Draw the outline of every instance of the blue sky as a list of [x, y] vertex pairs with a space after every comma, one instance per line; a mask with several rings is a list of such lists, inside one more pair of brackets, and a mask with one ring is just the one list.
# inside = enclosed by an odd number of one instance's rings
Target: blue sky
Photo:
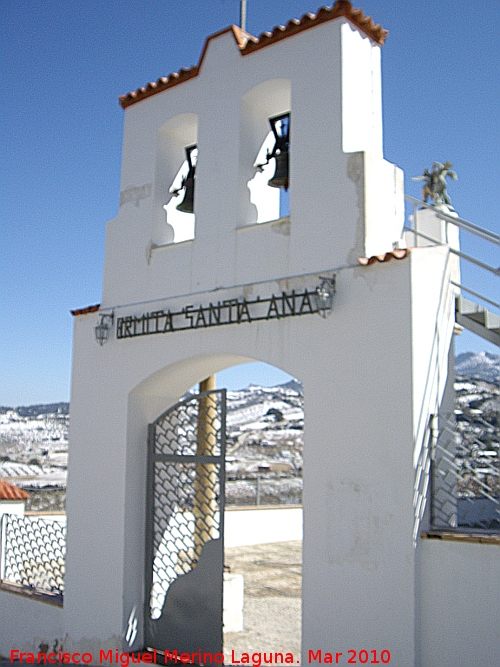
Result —
[[[196, 64], [206, 36], [239, 20], [239, 0], [39, 0], [2, 0], [0, 7], [0, 38], [3, 99], [0, 115], [2, 150], [0, 169], [1, 236], [0, 293], [0, 405], [14, 405], [69, 400], [72, 333], [70, 310], [100, 302], [105, 224], [118, 210], [123, 111], [118, 104], [118, 96], [178, 69]], [[496, 0], [442, 0], [434, 5], [404, 0], [360, 0], [354, 4], [391, 32], [382, 50], [385, 157], [405, 170], [406, 193], [419, 197], [420, 184], [410, 181], [434, 161], [452, 161], [460, 179], [448, 189], [459, 216], [499, 233], [498, 196], [500, 177], [500, 49], [499, 45], [500, 3]], [[255, 35], [319, 7], [314, 0], [247, 0], [247, 30]], [[474, 271], [464, 277], [482, 292], [498, 300], [498, 288], [493, 277]], [[499, 350], [468, 334], [459, 338], [458, 350]], [[497, 266], [499, 254], [463, 239], [464, 251], [478, 253]], [[248, 380], [231, 374], [231, 387]], [[263, 378], [253, 372], [248, 381], [259, 381]], [[274, 382], [270, 375], [263, 382]]]

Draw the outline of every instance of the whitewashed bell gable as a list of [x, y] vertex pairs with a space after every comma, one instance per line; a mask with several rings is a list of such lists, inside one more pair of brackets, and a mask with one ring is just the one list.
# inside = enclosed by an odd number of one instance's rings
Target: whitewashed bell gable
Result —
[[[207, 39], [197, 75], [126, 107], [121, 190], [123, 202], [118, 216], [108, 223], [102, 307], [108, 308], [141, 300], [151, 300], [223, 286], [227, 287], [326, 270], [354, 263], [358, 257], [389, 252], [402, 234], [402, 174], [397, 168], [383, 160], [379, 45], [343, 17], [321, 24], [243, 56], [233, 28]], [[247, 182], [255, 175], [254, 161], [259, 148], [269, 130], [268, 117], [291, 111], [290, 188], [290, 223], [253, 225], [256, 216]], [[185, 146], [197, 143], [199, 154], [196, 174], [194, 239], [181, 244], [171, 243], [163, 205], [171, 199], [168, 189], [183, 160]]]

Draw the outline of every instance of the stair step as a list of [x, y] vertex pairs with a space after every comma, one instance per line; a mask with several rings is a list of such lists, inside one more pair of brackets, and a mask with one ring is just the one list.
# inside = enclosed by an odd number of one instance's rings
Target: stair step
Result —
[[460, 295], [456, 297], [456, 319], [457, 323], [494, 344], [500, 346], [500, 316], [489, 311], [484, 307]]

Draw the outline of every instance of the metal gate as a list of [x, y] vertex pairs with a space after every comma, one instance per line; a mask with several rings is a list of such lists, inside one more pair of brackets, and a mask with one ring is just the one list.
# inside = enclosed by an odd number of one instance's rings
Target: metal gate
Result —
[[180, 402], [160, 416], [149, 428], [146, 543], [145, 647], [162, 651], [195, 653], [199, 650], [213, 654], [222, 652], [223, 636], [223, 584], [224, 482], [226, 399], [225, 389], [200, 393]]

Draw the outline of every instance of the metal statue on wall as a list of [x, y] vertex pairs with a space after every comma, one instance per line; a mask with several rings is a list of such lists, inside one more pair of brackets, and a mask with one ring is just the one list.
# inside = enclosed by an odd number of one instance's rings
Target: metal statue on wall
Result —
[[447, 161], [443, 164], [438, 162], [433, 163], [431, 172], [425, 169], [422, 176], [412, 178], [412, 180], [420, 180], [425, 182], [422, 189], [422, 200], [427, 203], [427, 198], [431, 199], [434, 206], [445, 206], [453, 210], [450, 197], [447, 192], [447, 183], [446, 178], [448, 177], [453, 180], [457, 180], [457, 173], [449, 168], [453, 167], [452, 163]]

